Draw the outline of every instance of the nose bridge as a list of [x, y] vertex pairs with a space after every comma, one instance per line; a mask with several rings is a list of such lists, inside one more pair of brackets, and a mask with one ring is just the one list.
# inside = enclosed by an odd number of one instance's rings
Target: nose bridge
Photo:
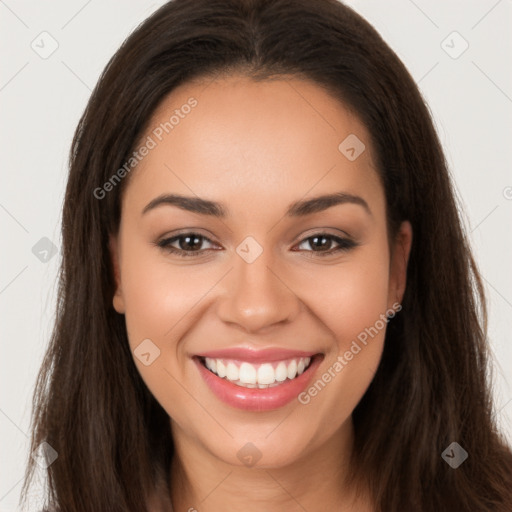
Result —
[[298, 311], [298, 298], [285, 283], [283, 279], [275, 269], [276, 266], [272, 256], [272, 251], [263, 247], [252, 237], [247, 237], [237, 248], [234, 257], [234, 268], [230, 273], [228, 291], [219, 310], [220, 317], [225, 322], [238, 324], [245, 329], [252, 331], [259, 330], [277, 323], [291, 320]]

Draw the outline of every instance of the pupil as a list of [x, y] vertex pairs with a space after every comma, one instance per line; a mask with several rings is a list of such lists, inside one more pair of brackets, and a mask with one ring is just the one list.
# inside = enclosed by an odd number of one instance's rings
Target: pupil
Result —
[[[185, 242], [184, 243], [180, 243], [181, 248], [184, 250], [188, 250], [193, 249], [198, 247], [196, 246], [200, 246], [200, 241], [201, 237], [197, 236], [186, 236], [181, 238], [181, 241], [185, 240]], [[192, 242], [189, 241], [192, 240]]]
[[[324, 236], [320, 237], [315, 236], [314, 238], [313, 236], [313, 245], [317, 245], [316, 246], [316, 247], [325, 248], [329, 245], [329, 240], [328, 238]], [[318, 245], [315, 244], [317, 244], [319, 240], [320, 240], [324, 241]]]

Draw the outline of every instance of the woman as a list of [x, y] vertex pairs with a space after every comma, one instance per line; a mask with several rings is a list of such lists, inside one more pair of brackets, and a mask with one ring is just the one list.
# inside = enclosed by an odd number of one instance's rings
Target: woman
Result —
[[[480, 278], [462, 228], [444, 156], [425, 103], [402, 63], [370, 25], [349, 8], [333, 0], [174, 0], [161, 7], [126, 40], [102, 74], [74, 136], [63, 215], [63, 256], [58, 313], [54, 333], [39, 376], [34, 401], [32, 451], [44, 449], [49, 481], [48, 508], [64, 511], [178, 510], [497, 511], [512, 511], [512, 452], [494, 424], [488, 366], [484, 298]], [[24, 489], [28, 489], [33, 466], [28, 466]]]

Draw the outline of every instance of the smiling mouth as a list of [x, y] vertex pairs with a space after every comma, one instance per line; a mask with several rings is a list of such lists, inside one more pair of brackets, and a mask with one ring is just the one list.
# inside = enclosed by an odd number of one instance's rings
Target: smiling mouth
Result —
[[310, 357], [300, 357], [290, 358], [279, 361], [265, 362], [257, 364], [247, 362], [233, 359], [221, 358], [212, 358], [199, 356], [198, 359], [203, 366], [219, 378], [226, 380], [237, 386], [248, 388], [255, 388], [262, 389], [276, 387], [296, 379], [310, 368], [314, 360], [323, 357], [322, 354], [316, 354]]

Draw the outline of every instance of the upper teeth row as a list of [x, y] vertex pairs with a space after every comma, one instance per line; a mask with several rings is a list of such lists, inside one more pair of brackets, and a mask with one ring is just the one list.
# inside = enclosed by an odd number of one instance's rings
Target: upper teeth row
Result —
[[293, 359], [279, 362], [275, 367], [270, 363], [264, 363], [260, 365], [256, 365], [246, 362], [238, 362], [220, 359], [214, 359], [206, 357], [205, 360], [206, 367], [215, 373], [220, 377], [225, 378], [231, 381], [239, 381], [243, 384], [266, 385], [285, 381], [287, 378], [292, 379], [302, 374], [311, 361], [311, 357]]

